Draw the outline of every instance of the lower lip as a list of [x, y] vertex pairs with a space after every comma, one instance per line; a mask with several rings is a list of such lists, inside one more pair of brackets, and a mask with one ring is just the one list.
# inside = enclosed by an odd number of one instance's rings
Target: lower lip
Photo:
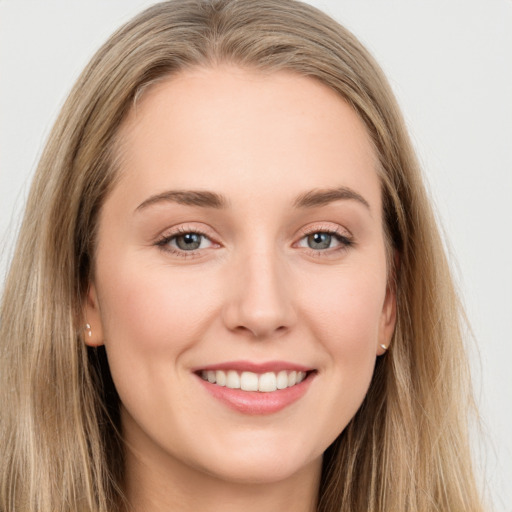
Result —
[[247, 415], [263, 415], [277, 413], [295, 402], [305, 395], [316, 373], [309, 373], [303, 381], [291, 387], [271, 392], [242, 391], [241, 389], [233, 389], [211, 383], [197, 376], [204, 388], [215, 398], [230, 408]]

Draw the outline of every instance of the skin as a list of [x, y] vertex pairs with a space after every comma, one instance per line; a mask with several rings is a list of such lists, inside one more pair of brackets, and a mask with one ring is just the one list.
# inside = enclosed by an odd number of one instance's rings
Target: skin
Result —
[[[320, 477], [322, 453], [343, 430], [362, 403], [370, 382], [376, 360], [390, 340], [395, 322], [395, 294], [388, 286], [380, 188], [376, 159], [363, 123], [343, 99], [317, 81], [286, 72], [268, 74], [226, 66], [189, 70], [150, 87], [122, 125], [120, 150], [122, 158], [120, 179], [103, 206], [100, 217], [94, 281], [90, 285], [86, 315], [92, 329], [91, 345], [105, 344], [112, 374], [122, 402], [122, 426], [127, 445], [127, 494], [136, 512], [169, 510], [314, 510]], [[298, 363], [316, 370], [305, 395], [278, 413], [249, 415], [230, 409], [207, 393], [193, 369], [232, 360], [262, 362], [278, 360]], [[227, 198], [223, 209], [160, 200], [139, 208], [149, 198], [170, 190], [212, 191]], [[295, 200], [304, 193], [341, 187], [351, 190], [363, 199], [343, 198], [299, 209]], [[204, 233], [199, 250], [186, 252], [177, 247], [176, 230]], [[310, 233], [337, 232], [324, 250], [312, 245]]]

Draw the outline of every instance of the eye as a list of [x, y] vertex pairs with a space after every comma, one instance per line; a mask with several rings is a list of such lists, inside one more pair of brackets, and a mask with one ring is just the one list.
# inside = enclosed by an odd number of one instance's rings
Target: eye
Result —
[[349, 238], [334, 231], [316, 231], [308, 234], [299, 241], [298, 246], [314, 250], [315, 251], [324, 251], [330, 249], [341, 249], [349, 246], [353, 243]]
[[157, 245], [163, 249], [168, 251], [180, 254], [186, 252], [190, 253], [197, 250], [204, 249], [212, 247], [213, 243], [208, 236], [202, 233], [194, 231], [180, 231], [178, 233], [166, 236], [157, 242]]

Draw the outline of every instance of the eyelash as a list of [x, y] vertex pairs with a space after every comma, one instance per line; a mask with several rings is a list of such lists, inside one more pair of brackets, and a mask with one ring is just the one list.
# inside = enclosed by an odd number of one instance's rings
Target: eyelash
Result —
[[[158, 239], [154, 244], [164, 251], [183, 258], [190, 258], [199, 256], [200, 249], [187, 251], [177, 249], [171, 246], [170, 242], [180, 236], [188, 234], [196, 234], [207, 239], [214, 244], [209, 235], [200, 229], [181, 226], [175, 230], [172, 234], [166, 235]], [[339, 232], [339, 230], [325, 227], [316, 227], [304, 232], [299, 240], [301, 241], [311, 235], [316, 234], [326, 234], [332, 236], [340, 243], [340, 247], [329, 248], [321, 250], [315, 250], [310, 248], [306, 248], [309, 253], [316, 257], [325, 257], [341, 251], [345, 251], [354, 245], [354, 239]]]

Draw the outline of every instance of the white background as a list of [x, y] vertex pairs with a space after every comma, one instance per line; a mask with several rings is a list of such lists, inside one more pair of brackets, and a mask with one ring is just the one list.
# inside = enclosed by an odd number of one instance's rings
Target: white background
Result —
[[[456, 278], [464, 299], [477, 342], [472, 354], [477, 394], [483, 421], [485, 479], [497, 511], [512, 512], [512, 113], [512, 0], [390, 0], [378, 2], [370, 0], [319, 0], [312, 2], [346, 25], [368, 46], [386, 72], [402, 106], [444, 229]], [[153, 2], [146, 0], [0, 0], [0, 284], [4, 276], [32, 174], [48, 132], [70, 87], [93, 53], [116, 27]]]

